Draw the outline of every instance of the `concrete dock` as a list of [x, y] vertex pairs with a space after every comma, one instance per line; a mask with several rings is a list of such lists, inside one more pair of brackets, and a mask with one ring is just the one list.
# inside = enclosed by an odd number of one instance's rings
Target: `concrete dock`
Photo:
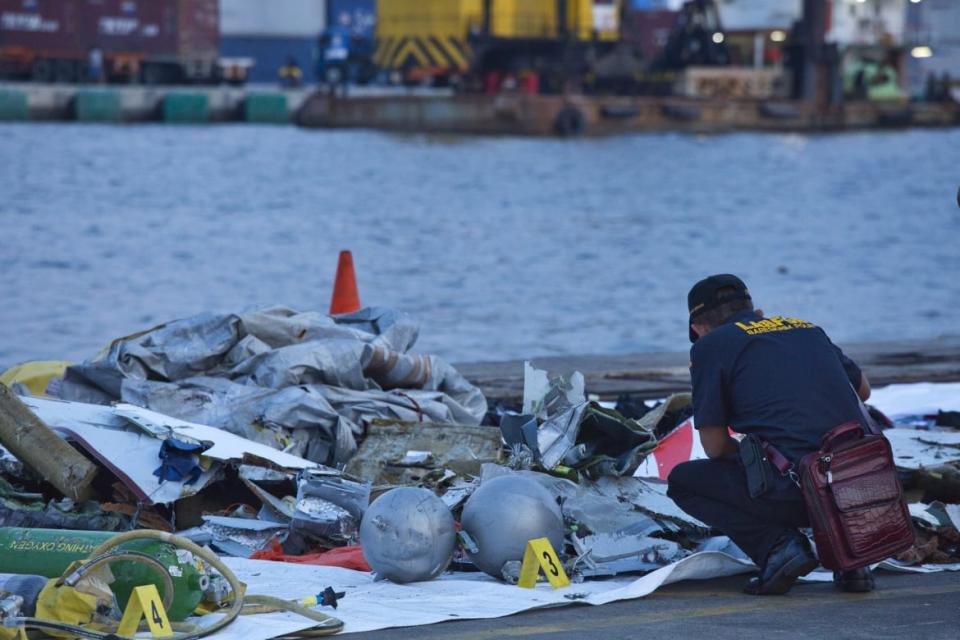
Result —
[[[586, 391], [612, 401], [622, 394], [642, 399], [659, 399], [676, 392], [689, 391], [690, 381], [688, 368], [689, 356], [687, 352], [619, 355], [593, 355], [532, 358], [532, 363], [554, 375], [580, 371], [586, 378]], [[845, 352], [859, 364], [875, 387], [897, 383], [928, 381], [960, 381], [960, 334], [928, 340], [858, 343], [841, 345]], [[523, 361], [516, 361], [456, 364], [457, 369], [484, 392], [490, 402], [520, 403], [522, 399], [523, 379]]]
[[306, 88], [283, 90], [266, 85], [245, 87], [189, 85], [178, 86], [44, 84], [0, 82], [0, 121], [71, 121], [108, 123], [141, 122], [194, 123], [223, 122], [239, 122], [288, 124], [311, 92]]

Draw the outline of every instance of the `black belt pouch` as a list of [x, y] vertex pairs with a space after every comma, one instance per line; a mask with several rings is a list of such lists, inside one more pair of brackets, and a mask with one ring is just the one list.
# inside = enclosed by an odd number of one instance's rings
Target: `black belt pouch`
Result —
[[745, 473], [749, 493], [752, 498], [756, 498], [765, 494], [773, 488], [776, 479], [773, 466], [769, 463], [760, 438], [755, 435], [747, 435], [739, 443], [740, 460]]

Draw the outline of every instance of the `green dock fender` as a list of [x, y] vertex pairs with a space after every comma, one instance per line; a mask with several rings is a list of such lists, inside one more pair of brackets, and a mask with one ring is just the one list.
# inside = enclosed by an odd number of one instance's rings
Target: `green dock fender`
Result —
[[162, 103], [162, 121], [169, 123], [206, 123], [210, 121], [209, 97], [204, 93], [180, 92], [171, 92], [164, 97]]
[[0, 89], [0, 121], [20, 121], [27, 120], [29, 115], [27, 94], [23, 91], [11, 89]]
[[109, 90], [84, 89], [77, 92], [73, 105], [73, 112], [76, 120], [82, 122], [118, 122], [122, 121], [121, 97], [119, 91]]
[[269, 123], [286, 124], [292, 122], [288, 107], [287, 96], [282, 93], [252, 93], [247, 96], [243, 104], [243, 113], [244, 121], [251, 123]]

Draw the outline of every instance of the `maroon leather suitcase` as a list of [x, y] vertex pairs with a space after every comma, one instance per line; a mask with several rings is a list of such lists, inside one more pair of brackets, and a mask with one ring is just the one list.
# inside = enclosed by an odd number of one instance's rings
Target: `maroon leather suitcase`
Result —
[[821, 564], [831, 570], [848, 571], [886, 559], [911, 547], [914, 543], [915, 533], [897, 474], [890, 444], [884, 436], [877, 434], [865, 434], [859, 423], [853, 422], [839, 426], [825, 435], [821, 443], [821, 449], [804, 457], [799, 464], [801, 487], [807, 507]]

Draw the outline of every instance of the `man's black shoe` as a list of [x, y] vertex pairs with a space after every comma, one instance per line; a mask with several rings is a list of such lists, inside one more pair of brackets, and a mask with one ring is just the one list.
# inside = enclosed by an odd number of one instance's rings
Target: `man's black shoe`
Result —
[[875, 582], [872, 572], [869, 567], [865, 567], [844, 572], [835, 571], [833, 575], [833, 579], [835, 586], [845, 592], [858, 593], [866, 593], [874, 590], [875, 586]]
[[749, 580], [743, 591], [748, 594], [755, 595], [781, 595], [786, 593], [798, 578], [811, 572], [818, 565], [818, 561], [809, 550], [804, 540], [798, 537], [792, 537], [780, 544], [771, 551], [760, 575]]

